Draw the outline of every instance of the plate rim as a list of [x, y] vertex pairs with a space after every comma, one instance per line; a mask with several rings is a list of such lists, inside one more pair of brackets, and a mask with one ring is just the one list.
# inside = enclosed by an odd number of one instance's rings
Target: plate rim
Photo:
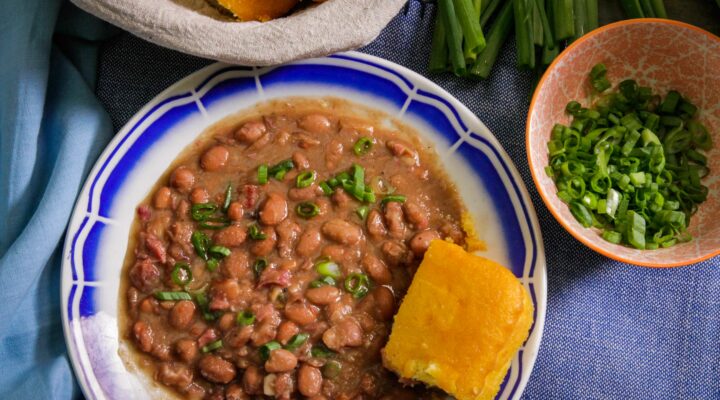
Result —
[[[349, 51], [331, 55], [282, 64], [272, 67], [262, 67], [272, 69], [298, 63], [307, 63], [328, 58], [338, 58], [351, 62], [359, 62], [363, 60], [410, 81], [432, 90], [432, 93], [441, 98], [457, 111], [456, 117], [460, 123], [464, 123], [461, 113], [482, 129], [475, 134], [482, 134], [482, 138], [489, 141], [500, 160], [504, 162], [509, 181], [516, 188], [518, 199], [526, 209], [527, 224], [531, 234], [535, 236], [537, 258], [534, 265], [535, 275], [539, 274], [541, 288], [536, 288], [535, 317], [530, 331], [531, 336], [536, 335], [537, 346], [532, 347], [530, 356], [525, 367], [529, 366], [530, 372], [523, 376], [522, 369], [511, 398], [518, 399], [525, 390], [538, 356], [543, 337], [547, 304], [547, 267], [543, 239], [536, 210], [526, 186], [515, 164], [498, 140], [477, 115], [446, 90], [421, 74], [403, 66], [382, 58], [356, 51]], [[95, 179], [131, 130], [153, 111], [158, 104], [182, 93], [194, 91], [194, 84], [203, 77], [207, 79], [212, 74], [231, 64], [216, 62], [202, 68], [180, 79], [162, 91], [141, 107], [111, 139], [93, 165], [78, 195], [66, 230], [61, 269], [61, 288], [60, 293], [63, 334], [75, 377], [84, 395], [88, 398], [95, 398], [85, 379], [84, 363], [75, 352], [81, 350], [74, 348], [72, 327], [68, 318], [68, 298], [74, 282], [70, 263], [73, 252], [74, 235], [81, 231], [83, 218], [88, 214], [87, 208], [91, 201], [90, 195]], [[251, 67], [254, 72], [263, 68]]]

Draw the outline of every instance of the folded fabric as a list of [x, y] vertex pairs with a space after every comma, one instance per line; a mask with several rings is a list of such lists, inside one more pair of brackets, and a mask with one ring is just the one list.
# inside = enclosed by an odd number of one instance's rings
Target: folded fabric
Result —
[[68, 399], [82, 396], [75, 382], [65, 347], [61, 322], [59, 287], [61, 249], [67, 224], [74, 202], [85, 176], [112, 134], [110, 119], [94, 95], [97, 54], [97, 45], [94, 40], [106, 37], [111, 31], [106, 25], [59, 0], [10, 0], [4, 2], [0, 20], [0, 87], [3, 95], [0, 99], [0, 222], [0, 321], [0, 399]]

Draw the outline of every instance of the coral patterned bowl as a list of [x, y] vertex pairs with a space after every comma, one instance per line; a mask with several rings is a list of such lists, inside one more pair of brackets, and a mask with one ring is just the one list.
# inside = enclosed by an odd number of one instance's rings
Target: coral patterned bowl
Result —
[[[526, 137], [528, 158], [532, 175], [539, 192], [547, 207], [564, 228], [577, 239], [599, 253], [622, 262], [649, 267], [671, 267], [692, 264], [720, 254], [720, 73], [720, 38], [696, 27], [675, 21], [656, 19], [635, 19], [608, 25], [592, 32], [569, 46], [553, 63], [542, 78], [533, 96], [528, 116]], [[700, 108], [699, 117], [713, 136], [714, 147], [708, 154], [710, 173], [703, 181], [710, 193], [706, 202], [700, 205], [698, 212], [692, 217], [689, 230], [693, 237], [692, 241], [665, 249], [653, 250], [638, 250], [606, 242], [594, 228], [585, 228], [576, 221], [565, 204], [558, 197], [555, 182], [543, 172], [548, 160], [547, 144], [554, 123], [568, 124], [570, 118], [565, 112], [565, 105], [572, 100], [577, 100], [587, 107], [590, 96], [589, 71], [594, 65], [601, 62], [607, 66], [609, 80], [614, 84], [628, 78], [635, 79], [640, 85], [649, 86], [662, 95], [675, 88]]]

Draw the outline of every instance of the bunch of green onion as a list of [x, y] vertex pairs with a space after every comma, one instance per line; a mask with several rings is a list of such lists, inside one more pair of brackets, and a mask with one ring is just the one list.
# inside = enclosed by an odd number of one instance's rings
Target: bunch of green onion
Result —
[[663, 0], [621, 0], [621, 5], [624, 11], [629, 18], [667, 18], [667, 14], [664, 5]]
[[567, 203], [572, 214], [583, 226], [600, 228], [604, 239], [612, 243], [628, 245], [638, 249], [655, 249], [669, 246], [692, 239], [686, 230], [691, 217], [708, 196], [708, 188], [700, 181], [710, 173], [705, 153], [713, 146], [711, 136], [706, 127], [697, 120], [698, 108], [676, 91], [670, 91], [663, 100], [648, 87], [640, 87], [635, 80], [623, 80], [614, 91], [607, 92], [611, 86], [604, 65], [598, 64], [591, 71], [590, 80], [594, 89], [601, 94], [591, 108], [585, 108], [575, 101], [568, 103], [566, 110], [573, 118], [570, 126], [554, 125], [548, 146], [549, 162], [545, 172], [556, 182], [559, 198]]
[[[540, 73], [549, 65], [566, 45], [598, 27], [598, 0], [437, 0], [438, 4], [429, 67], [430, 72], [450, 71], [456, 75], [484, 79], [489, 76], [501, 48], [514, 26], [517, 54], [517, 63], [520, 68], [533, 69]], [[648, 16], [668, 18], [662, 0], [620, 0], [629, 18]], [[628, 7], [625, 3], [638, 3], [638, 8]]]

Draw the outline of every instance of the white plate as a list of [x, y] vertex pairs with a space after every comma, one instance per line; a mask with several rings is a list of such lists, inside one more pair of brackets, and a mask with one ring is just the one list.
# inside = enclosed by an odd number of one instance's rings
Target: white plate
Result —
[[408, 69], [375, 57], [353, 52], [261, 69], [215, 64], [203, 69], [180, 81], [156, 97], [128, 122], [106, 149], [91, 172], [76, 205], [65, 242], [62, 275], [62, 302], [63, 322], [68, 349], [80, 384], [88, 399], [122, 399], [150, 397], [152, 391], [143, 374], [126, 370], [118, 353], [124, 350], [118, 336], [118, 308], [120, 273], [136, 208], [177, 155], [207, 127], [229, 115], [262, 101], [290, 96], [320, 97], [335, 96], [384, 111], [415, 128], [425, 140], [435, 144], [441, 162], [457, 185], [461, 196], [476, 222], [477, 228], [490, 250], [482, 255], [508, 266], [528, 289], [535, 305], [535, 321], [529, 338], [514, 358], [498, 399], [518, 399], [527, 382], [539, 349], [546, 309], [546, 275], [544, 250], [536, 215], [525, 187], [515, 167], [496, 139], [472, 112], [435, 84]]

